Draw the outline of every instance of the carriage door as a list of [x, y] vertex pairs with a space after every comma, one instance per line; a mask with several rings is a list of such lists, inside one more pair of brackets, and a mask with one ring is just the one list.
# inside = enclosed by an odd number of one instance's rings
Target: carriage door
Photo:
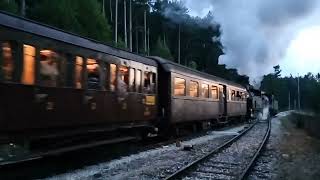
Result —
[[219, 105], [220, 109], [220, 113], [225, 116], [226, 114], [227, 116], [227, 89], [226, 85], [220, 85], [219, 88], [219, 95], [220, 93], [219, 100], [220, 104]]
[[86, 121], [92, 123], [96, 123], [103, 120], [103, 116], [104, 104], [103, 99], [104, 95], [104, 91], [102, 91], [102, 83], [103, 79], [102, 74], [101, 68], [102, 70], [101, 63], [100, 64], [98, 60], [92, 58], [88, 58], [87, 60], [86, 58], [86, 73], [87, 89], [84, 95], [84, 104], [85, 108], [84, 109], [86, 116]]
[[128, 108], [129, 110], [129, 102], [128, 98], [129, 94], [128, 92], [129, 86], [129, 68], [126, 64], [126, 61], [124, 61], [124, 65], [122, 62], [123, 65], [119, 65], [117, 79], [117, 101], [118, 117], [119, 117], [118, 121], [121, 122], [129, 122], [131, 121], [131, 117], [129, 117]]

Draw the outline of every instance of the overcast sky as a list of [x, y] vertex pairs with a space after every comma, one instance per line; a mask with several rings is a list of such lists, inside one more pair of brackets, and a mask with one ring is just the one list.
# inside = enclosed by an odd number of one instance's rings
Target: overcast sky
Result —
[[249, 75], [253, 79], [259, 80], [262, 75], [272, 72], [275, 65], [280, 64], [282, 71], [282, 75], [290, 75], [305, 74], [308, 72], [316, 73], [320, 72], [320, 4], [318, 0], [182, 0], [189, 10], [190, 15], [204, 17], [211, 9], [216, 17], [211, 23], [220, 23], [222, 31], [221, 42], [224, 47], [224, 51], [226, 55], [220, 57], [219, 62], [227, 65], [228, 67], [237, 68], [240, 73]]

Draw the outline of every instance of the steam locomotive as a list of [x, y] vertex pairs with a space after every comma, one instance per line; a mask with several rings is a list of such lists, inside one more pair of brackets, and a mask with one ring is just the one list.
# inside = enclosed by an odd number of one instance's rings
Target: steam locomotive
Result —
[[184, 126], [195, 126], [201, 128], [219, 123], [227, 123], [233, 118], [244, 118], [250, 113], [247, 101], [249, 94], [246, 88], [239, 84], [211, 75], [191, 69], [159, 57], [146, 57], [112, 47], [90, 39], [73, 34], [23, 18], [1, 12], [0, 17], [0, 144], [13, 143], [18, 144], [63, 139], [71, 139], [75, 137], [87, 137], [98, 134], [114, 136], [125, 134], [167, 133], [173, 129], [176, 130]]

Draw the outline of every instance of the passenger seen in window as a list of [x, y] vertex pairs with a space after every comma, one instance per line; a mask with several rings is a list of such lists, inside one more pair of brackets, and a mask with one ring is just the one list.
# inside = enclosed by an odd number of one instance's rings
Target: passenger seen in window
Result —
[[128, 90], [129, 80], [129, 71], [127, 67], [123, 66], [122, 65], [119, 69], [118, 77], [117, 81], [118, 87], [118, 96], [120, 101], [125, 99], [128, 93], [127, 90]]
[[88, 89], [100, 89], [100, 67], [98, 63], [95, 59], [87, 59], [87, 63], [88, 83]]
[[56, 87], [59, 74], [58, 66], [57, 61], [57, 55], [55, 52], [48, 50], [44, 50], [40, 51], [40, 81], [41, 85], [45, 86]]

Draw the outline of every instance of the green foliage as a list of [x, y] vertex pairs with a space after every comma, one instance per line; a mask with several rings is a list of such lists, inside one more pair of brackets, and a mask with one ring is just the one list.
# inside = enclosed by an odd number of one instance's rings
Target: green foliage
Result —
[[123, 38], [119, 38], [118, 41], [117, 45], [116, 43], [115, 46], [116, 47], [124, 50], [128, 50], [128, 48], [126, 48], [126, 44], [125, 43], [122, 39]]
[[18, 6], [16, 2], [14, 1], [16, 0], [0, 0], [0, 10], [1, 10], [13, 13], [18, 13]]
[[[224, 66], [217, 65], [219, 56], [223, 54], [220, 43], [212, 38], [219, 39], [220, 33], [219, 26], [214, 26], [210, 25], [215, 15], [214, 12], [210, 12], [204, 18], [192, 17], [188, 14], [188, 10], [181, 1], [175, 0], [132, 0], [132, 17], [133, 51], [138, 50], [140, 54], [147, 54], [144, 49], [144, 12], [147, 12], [147, 27], [150, 31], [150, 43], [151, 55], [159, 56], [171, 60], [178, 60], [178, 31], [180, 26], [181, 43], [180, 50], [181, 64], [197, 69], [201, 71], [244, 84], [248, 83], [248, 77], [239, 75], [236, 69], [228, 69]], [[102, 0], [25, 0], [26, 4], [26, 17], [47, 24], [84, 36], [114, 45], [119, 48], [127, 50], [124, 43], [124, 1], [118, 0], [118, 43], [114, 44], [115, 16], [115, 0], [105, 0], [104, 8], [105, 12], [105, 17], [102, 13]], [[0, 9], [11, 12], [18, 13], [19, 6], [21, 1], [15, 0], [0, 0]], [[129, 1], [127, 0], [127, 31], [129, 34]]]
[[190, 68], [197, 69], [197, 63], [194, 61], [190, 61], [188, 65]]
[[42, 0], [34, 4], [34, 6], [27, 15], [31, 18], [38, 21], [60, 28], [69, 31], [101, 41], [107, 42], [111, 42], [111, 31], [106, 19], [105, 19], [101, 13], [101, 8], [99, 3], [95, 0], [54, 0], [56, 1], [48, 0]]
[[158, 56], [169, 60], [173, 60], [172, 56], [169, 49], [165, 43], [159, 38], [158, 39], [157, 44], [155, 48], [152, 50], [151, 55], [156, 56]]

